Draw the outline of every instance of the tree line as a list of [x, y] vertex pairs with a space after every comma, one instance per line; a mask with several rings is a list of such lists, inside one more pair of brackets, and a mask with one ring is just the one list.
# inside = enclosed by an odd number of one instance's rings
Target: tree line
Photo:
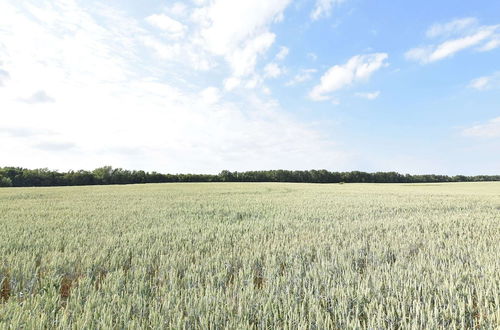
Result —
[[194, 182], [281, 182], [304, 183], [412, 183], [500, 181], [500, 175], [488, 175], [468, 176], [460, 175], [452, 176], [431, 174], [427, 175], [418, 175], [402, 174], [395, 172], [382, 172], [370, 173], [358, 171], [342, 172], [333, 172], [325, 170], [307, 170], [303, 171], [277, 170], [234, 172], [225, 170], [217, 174], [163, 174], [155, 172], [133, 171], [106, 166], [90, 171], [85, 170], [62, 172], [45, 169], [29, 169], [17, 167], [6, 167], [0, 168], [0, 187], [63, 186], [96, 185], [123, 184], [155, 183]]

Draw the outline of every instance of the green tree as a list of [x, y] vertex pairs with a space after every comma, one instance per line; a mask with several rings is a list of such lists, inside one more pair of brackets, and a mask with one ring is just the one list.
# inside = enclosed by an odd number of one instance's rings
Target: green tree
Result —
[[110, 184], [113, 172], [113, 168], [110, 166], [105, 166], [96, 169], [92, 172], [98, 184]]
[[219, 173], [219, 178], [220, 176], [221, 181], [226, 182], [233, 182], [235, 181], [235, 177], [233, 173], [227, 170], [224, 170]]
[[10, 178], [6, 177], [0, 175], [0, 187], [10, 187], [12, 186], [12, 182]]

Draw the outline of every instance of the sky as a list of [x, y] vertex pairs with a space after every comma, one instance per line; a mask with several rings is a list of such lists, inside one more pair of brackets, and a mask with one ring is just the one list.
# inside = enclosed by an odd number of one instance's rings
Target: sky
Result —
[[0, 165], [63, 170], [92, 169], [103, 165], [168, 173], [217, 173], [224, 169], [235, 171], [275, 169], [326, 169], [332, 171], [395, 171], [414, 174], [500, 174], [500, 2], [488, 0], [465, 1], [319, 0], [188, 0], [184, 1], [136, 0], [1, 0], [0, 5]]

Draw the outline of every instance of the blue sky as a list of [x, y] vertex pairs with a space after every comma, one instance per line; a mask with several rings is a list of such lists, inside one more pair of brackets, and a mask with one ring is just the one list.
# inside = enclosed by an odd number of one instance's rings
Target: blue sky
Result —
[[167, 172], [217, 173], [221, 170], [304, 169], [395, 171], [406, 173], [476, 174], [500, 174], [500, 1], [418, 1], [408, 2], [352, 0], [288, 0], [94, 1], [72, 0], [30, 1], [4, 0], [0, 5], [0, 166], [47, 167], [53, 169], [91, 169], [102, 165]]

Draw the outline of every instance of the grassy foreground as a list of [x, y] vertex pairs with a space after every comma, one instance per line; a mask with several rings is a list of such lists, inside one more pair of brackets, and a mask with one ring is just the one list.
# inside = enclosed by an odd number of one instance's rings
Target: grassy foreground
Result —
[[402, 184], [341, 184], [197, 184], [153, 184], [149, 185], [0, 189], [0, 328], [276, 328], [482, 328], [500, 328], [500, 183]]

